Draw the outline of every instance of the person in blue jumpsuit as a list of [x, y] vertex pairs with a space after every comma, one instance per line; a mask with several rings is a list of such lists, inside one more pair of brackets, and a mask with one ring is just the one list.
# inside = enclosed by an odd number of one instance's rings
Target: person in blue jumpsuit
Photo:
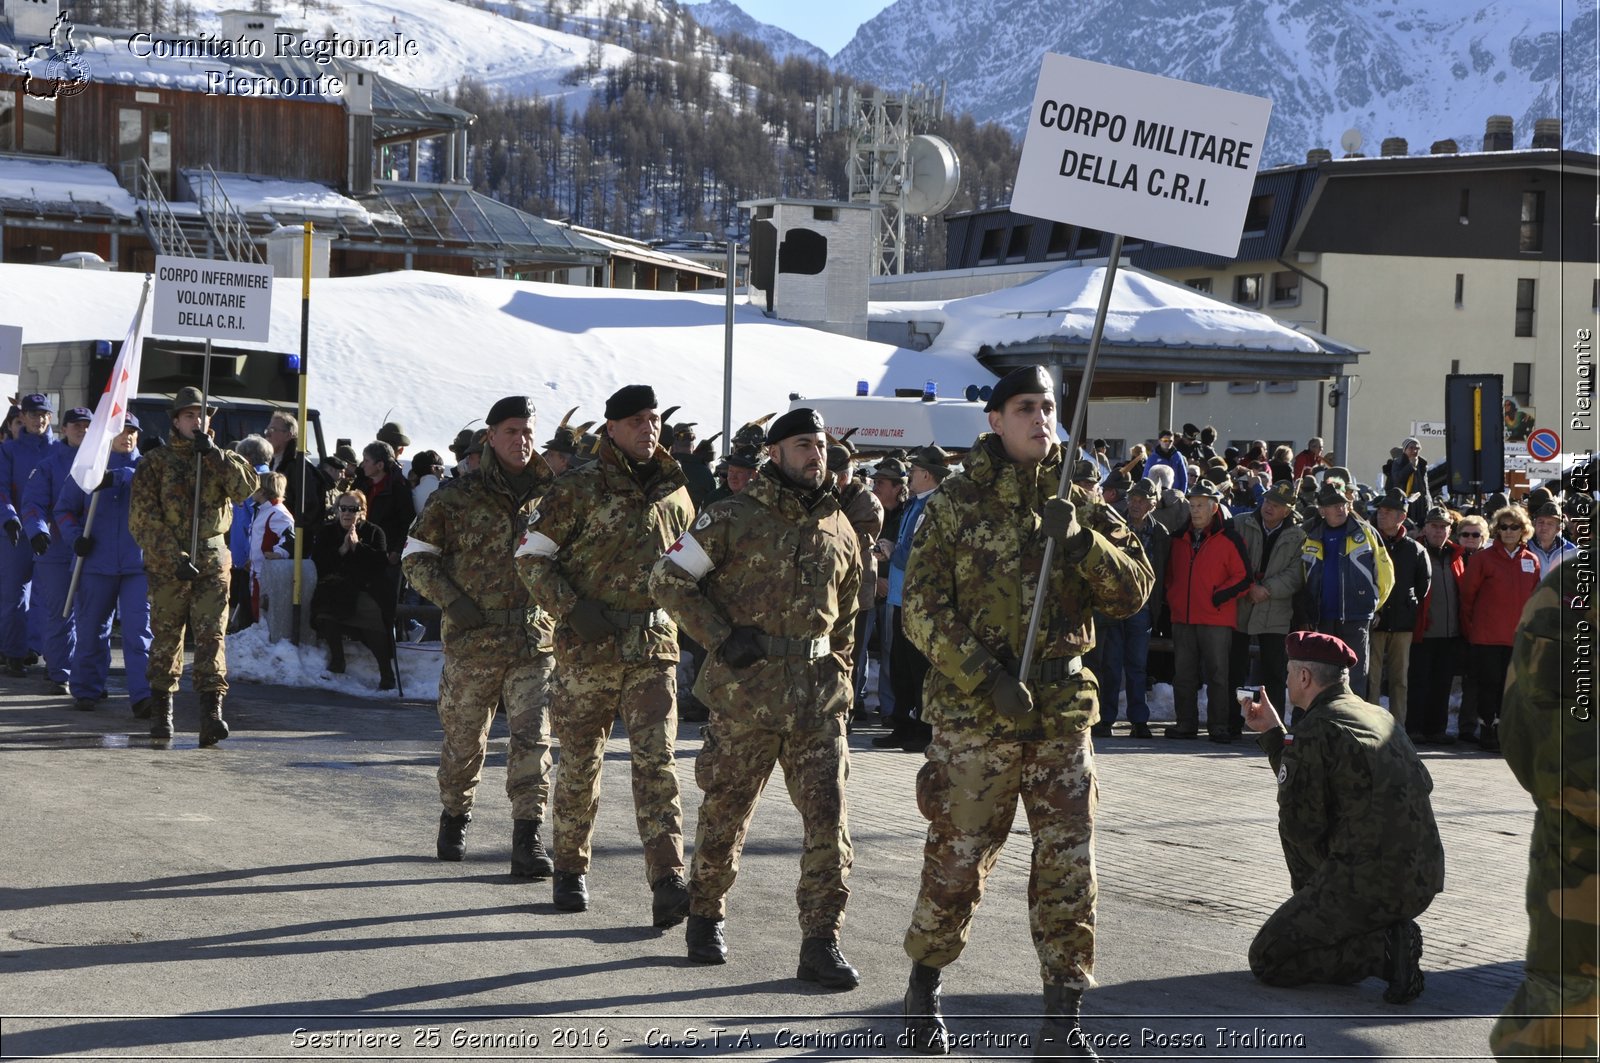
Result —
[[38, 465], [23, 486], [21, 510], [22, 535], [36, 556], [29, 610], [29, 629], [35, 626], [34, 613], [39, 613], [38, 628], [48, 678], [57, 693], [66, 694], [75, 640], [72, 612], [65, 608], [73, 558], [70, 546], [63, 542], [53, 520], [53, 511], [93, 416], [86, 407], [67, 410], [62, 417], [62, 439]]
[[[113, 615], [119, 616], [129, 698], [136, 718], [150, 717], [151, 691], [146, 672], [151, 639], [147, 585], [142, 552], [134, 542], [128, 528], [131, 480], [141, 456], [136, 447], [140, 428], [137, 418], [129, 413], [124, 430], [112, 439], [106, 475], [98, 489], [87, 493], [68, 476], [54, 511], [55, 522], [71, 555], [83, 558], [75, 605], [76, 647], [71, 666], [70, 690], [78, 710], [90, 711], [106, 697]], [[84, 527], [90, 502], [97, 498], [92, 526]]]
[[29, 600], [36, 556], [22, 530], [20, 511], [25, 482], [56, 444], [49, 431], [53, 410], [48, 399], [40, 393], [21, 397], [21, 429], [18, 435], [0, 447], [0, 531], [5, 535], [0, 541], [0, 657], [4, 657], [4, 671], [7, 676], [21, 677], [26, 674], [25, 664], [28, 653], [41, 645], [40, 632], [30, 625]]

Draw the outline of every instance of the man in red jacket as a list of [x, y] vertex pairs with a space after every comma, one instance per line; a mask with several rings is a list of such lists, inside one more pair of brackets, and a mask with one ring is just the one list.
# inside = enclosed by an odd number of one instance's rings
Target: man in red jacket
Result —
[[1174, 691], [1177, 723], [1164, 730], [1168, 738], [1193, 738], [1199, 735], [1198, 691], [1203, 680], [1207, 691], [1207, 728], [1212, 742], [1231, 743], [1229, 715], [1235, 703], [1229, 688], [1229, 654], [1237, 613], [1237, 599], [1252, 586], [1243, 541], [1222, 512], [1220, 487], [1202, 479], [1188, 488], [1189, 522], [1172, 535], [1165, 582], [1172, 623], [1175, 662]]

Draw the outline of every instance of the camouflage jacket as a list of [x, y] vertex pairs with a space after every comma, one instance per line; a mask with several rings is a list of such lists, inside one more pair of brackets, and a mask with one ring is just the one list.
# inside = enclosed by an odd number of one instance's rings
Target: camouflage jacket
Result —
[[[906, 635], [928, 658], [932, 667], [925, 685], [925, 708], [935, 726], [1009, 739], [1056, 738], [1084, 729], [1097, 719], [1096, 682], [1087, 670], [1049, 682], [1029, 682], [1039, 712], [1020, 718], [1002, 716], [979, 688], [988, 678], [983, 666], [991, 656], [1014, 665], [1020, 657], [1042, 564], [1045, 539], [1039, 528], [1043, 504], [1057, 492], [1062, 450], [1056, 446], [1039, 465], [1021, 466], [1003, 457], [998, 438], [985, 433], [969, 452], [964, 473], [949, 476], [928, 500], [914, 538], [904, 583], [902, 619]], [[1140, 609], [1151, 592], [1155, 575], [1139, 541], [1110, 507], [1093, 501], [1075, 485], [1070, 492], [1088, 536], [1055, 554], [1035, 649], [1035, 663], [1078, 656], [1092, 647], [1094, 611], [1122, 620]]]
[[873, 547], [883, 530], [884, 516], [882, 505], [869, 486], [853, 479], [839, 494], [841, 507], [858, 537], [858, 545], [862, 562], [861, 588], [858, 594], [858, 607], [863, 610], [872, 608], [875, 598], [878, 569]]
[[[739, 495], [711, 504], [655, 565], [649, 583], [658, 600], [709, 653], [694, 688], [697, 696], [720, 715], [777, 731], [839, 728], [852, 701], [849, 684], [861, 567], [858, 536], [839, 507], [836, 493], [830, 488], [809, 506], [800, 492], [781, 482], [769, 463]], [[753, 626], [769, 637], [797, 640], [826, 639], [830, 653], [820, 657], [769, 654], [747, 668], [734, 670], [716, 652], [736, 626]]]
[[1592, 868], [1600, 823], [1600, 782], [1597, 766], [1595, 700], [1582, 689], [1594, 670], [1579, 665], [1592, 659], [1593, 632], [1600, 629], [1600, 613], [1593, 585], [1594, 563], [1578, 558], [1561, 565], [1543, 580], [1523, 610], [1513, 646], [1511, 664], [1498, 731], [1505, 759], [1521, 785], [1532, 795], [1540, 813], [1561, 817], [1561, 836], [1569, 846], [1587, 848]]
[[[130, 486], [129, 530], [144, 555], [146, 570], [172, 576], [189, 553], [194, 510], [196, 457], [192, 442], [174, 433], [168, 444], [150, 451], [138, 465]], [[257, 475], [244, 458], [229, 450], [214, 448], [202, 461], [199, 528], [200, 556], [191, 560], [205, 573], [218, 571], [232, 562], [224, 540], [233, 520], [233, 505], [248, 498], [258, 487]]]
[[401, 562], [406, 576], [422, 595], [444, 608], [464, 595], [483, 611], [524, 611], [521, 623], [507, 623], [504, 615], [475, 630], [458, 630], [447, 614], [443, 622], [443, 640], [447, 648], [464, 653], [533, 649], [548, 652], [552, 624], [536, 610], [511, 561], [539, 501], [555, 478], [547, 464], [536, 453], [531, 460], [535, 485], [527, 497], [518, 499], [501, 463], [487, 450], [476, 472], [451, 479], [435, 491], [411, 526]]
[[[528, 533], [516, 553], [516, 569], [536, 602], [553, 617], [564, 618], [581, 599], [596, 599], [614, 613], [648, 614], [657, 608], [649, 586], [650, 569], [693, 519], [694, 513], [680, 465], [660, 446], [650, 460], [647, 482], [642, 483], [608, 437], [602, 441], [596, 461], [558, 478], [530, 520]], [[677, 630], [670, 618], [650, 623], [616, 623], [617, 634], [599, 643], [585, 642], [563, 622], [556, 625], [555, 646], [559, 659], [589, 664], [630, 663], [652, 660], [678, 661]]]
[[1259, 742], [1268, 755], [1278, 780], [1279, 832], [1293, 890], [1312, 886], [1333, 891], [1344, 900], [1366, 898], [1381, 910], [1419, 910], [1444, 887], [1444, 852], [1431, 805], [1432, 779], [1409, 739], [1387, 711], [1363, 701], [1341, 683], [1322, 691], [1297, 719], [1291, 734], [1278, 729], [1261, 734]]

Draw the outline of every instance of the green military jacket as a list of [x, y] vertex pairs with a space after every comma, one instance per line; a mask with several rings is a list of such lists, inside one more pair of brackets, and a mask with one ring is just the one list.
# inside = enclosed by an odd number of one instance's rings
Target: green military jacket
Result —
[[[1062, 457], [1057, 445], [1039, 465], [1021, 466], [1005, 458], [998, 437], [985, 434], [973, 445], [962, 473], [948, 477], [929, 498], [914, 537], [905, 577], [902, 620], [906, 636], [927, 656], [932, 666], [925, 687], [925, 711], [934, 726], [1009, 740], [1060, 738], [1086, 728], [1098, 718], [1097, 685], [1090, 671], [1029, 683], [1038, 712], [1018, 719], [1001, 715], [981, 688], [988, 677], [984, 667], [991, 656], [1014, 666], [1021, 656], [1047, 541], [1040, 529], [1040, 514], [1046, 500], [1056, 495]], [[1055, 552], [1035, 649], [1035, 662], [1075, 658], [1092, 648], [1094, 611], [1122, 620], [1140, 610], [1152, 589], [1155, 575], [1138, 539], [1111, 507], [1094, 501], [1076, 485], [1070, 491], [1087, 537]]]
[[[196, 457], [192, 442], [174, 432], [170, 442], [149, 452], [138, 465], [130, 487], [129, 531], [144, 555], [146, 569], [161, 576], [175, 576], [178, 567], [190, 553], [192, 521], [194, 512]], [[224, 538], [232, 523], [233, 505], [248, 498], [259, 487], [256, 474], [244, 457], [226, 449], [214, 448], [202, 461], [199, 528], [200, 556], [190, 560], [205, 574], [216, 573], [231, 563]]]
[[1267, 530], [1257, 509], [1235, 516], [1231, 521], [1245, 545], [1246, 558], [1252, 580], [1266, 588], [1271, 596], [1265, 603], [1252, 603], [1247, 594], [1238, 598], [1236, 629], [1247, 634], [1287, 634], [1292, 626], [1295, 601], [1304, 583], [1305, 574], [1302, 553], [1306, 534], [1295, 514], [1291, 510], [1278, 532], [1270, 556], [1264, 556]]
[[538, 611], [511, 563], [537, 505], [556, 477], [540, 455], [532, 456], [533, 487], [526, 497], [519, 497], [494, 452], [485, 449], [478, 471], [448, 480], [435, 491], [411, 527], [401, 560], [405, 575], [423, 596], [445, 609], [464, 595], [482, 611], [500, 613], [478, 630], [459, 630], [447, 614], [443, 621], [443, 642], [453, 650], [530, 649], [550, 651], [551, 619]]
[[[782, 483], [769, 462], [741, 493], [709, 506], [654, 567], [649, 584], [660, 602], [696, 641], [710, 650], [694, 688], [697, 697], [721, 716], [778, 731], [842, 728], [852, 701], [849, 681], [861, 567], [857, 535], [829, 487], [809, 505], [799, 491]], [[797, 641], [827, 639], [824, 657], [770, 654], [746, 668], [734, 670], [716, 652], [736, 626], [754, 626], [767, 636]]]
[[1297, 719], [1292, 734], [1276, 728], [1259, 736], [1277, 777], [1280, 838], [1294, 891], [1311, 886], [1332, 890], [1348, 898], [1373, 898], [1378, 905], [1420, 911], [1444, 886], [1444, 853], [1431, 805], [1432, 778], [1409, 739], [1387, 711], [1365, 702], [1340, 683], [1321, 692]]
[[[596, 599], [616, 615], [617, 634], [601, 642], [587, 643], [562, 622], [557, 625], [554, 642], [559, 659], [590, 664], [678, 661], [677, 629], [668, 615], [644, 624], [638, 619], [658, 609], [649, 586], [650, 569], [693, 519], [694, 512], [680, 465], [660, 446], [647, 464], [643, 482], [608, 436], [600, 444], [598, 459], [557, 479], [529, 523], [528, 535], [516, 552], [516, 569], [538, 605], [555, 617], [564, 618], [581, 599]], [[620, 614], [630, 614], [635, 622], [620, 621]]]

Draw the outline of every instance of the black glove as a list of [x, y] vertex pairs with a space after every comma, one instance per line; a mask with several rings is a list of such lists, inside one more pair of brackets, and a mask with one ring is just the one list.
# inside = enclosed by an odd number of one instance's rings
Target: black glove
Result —
[[94, 490], [97, 491], [107, 489], [113, 486], [114, 480], [113, 474], [108, 470], [103, 476], [100, 482]]
[[1033, 711], [1034, 705], [1033, 698], [1026, 684], [1002, 670], [998, 674], [995, 684], [991, 692], [991, 698], [996, 708], [1004, 717], [1022, 717]]
[[470, 630], [483, 626], [486, 622], [482, 613], [470, 597], [462, 595], [450, 603], [445, 609], [445, 613], [456, 632]]
[[1078, 535], [1082, 528], [1077, 522], [1075, 504], [1068, 499], [1059, 497], [1054, 497], [1046, 500], [1041, 518], [1041, 529], [1045, 535], [1057, 541], [1058, 545], [1064, 545], [1066, 541]]
[[181, 581], [191, 581], [199, 577], [199, 571], [185, 554], [177, 565], [176, 578]]
[[29, 541], [33, 552], [38, 556], [43, 556], [47, 551], [51, 543], [51, 539], [48, 533], [44, 532], [39, 532], [32, 536]]
[[581, 599], [570, 611], [567, 618], [569, 625], [584, 642], [597, 643], [612, 637], [617, 629], [604, 615], [604, 604], [595, 599]]
[[18, 545], [20, 541], [20, 524], [17, 520], [13, 519], [7, 521], [4, 525], [4, 530], [10, 541], [12, 546]]
[[765, 654], [758, 641], [759, 629], [752, 626], [737, 626], [720, 646], [718, 652], [722, 660], [732, 668], [742, 669], [752, 665], [763, 658]]
[[203, 455], [216, 449], [215, 444], [208, 433], [204, 431], [197, 431], [193, 441], [193, 449], [198, 454]]
[[88, 557], [94, 546], [94, 540], [90, 537], [85, 535], [78, 538], [73, 545], [73, 552], [78, 557]]

